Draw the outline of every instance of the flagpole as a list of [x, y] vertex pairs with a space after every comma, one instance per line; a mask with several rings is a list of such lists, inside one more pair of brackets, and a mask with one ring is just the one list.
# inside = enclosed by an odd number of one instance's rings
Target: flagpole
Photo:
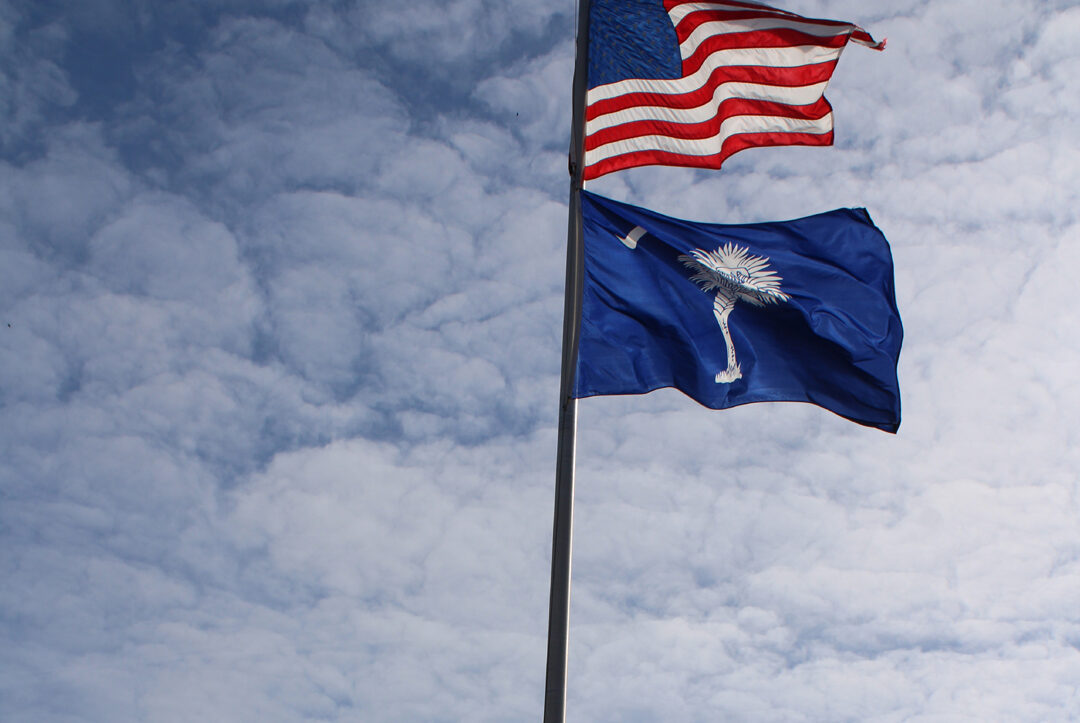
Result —
[[570, 189], [562, 355], [554, 512], [544, 713], [543, 723], [565, 723], [565, 713], [569, 628], [573, 505], [577, 414], [577, 401], [573, 394], [580, 324], [584, 261], [580, 194], [583, 184], [585, 100], [587, 81], [589, 12], [591, 0], [579, 0], [577, 28], [575, 69], [573, 83], [571, 140], [569, 157]]

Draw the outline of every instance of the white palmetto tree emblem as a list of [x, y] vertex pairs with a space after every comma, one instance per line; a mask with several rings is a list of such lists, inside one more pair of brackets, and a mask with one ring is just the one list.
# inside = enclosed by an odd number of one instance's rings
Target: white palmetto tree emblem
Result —
[[693, 272], [690, 278], [706, 292], [715, 291], [713, 310], [725, 341], [727, 353], [727, 368], [715, 376], [716, 383], [730, 383], [742, 377], [729, 328], [729, 316], [739, 300], [757, 306], [788, 301], [790, 297], [781, 291], [781, 277], [768, 267], [768, 258], [749, 254], [747, 248], [728, 243], [714, 251], [695, 249], [688, 255], [680, 255], [679, 260]]

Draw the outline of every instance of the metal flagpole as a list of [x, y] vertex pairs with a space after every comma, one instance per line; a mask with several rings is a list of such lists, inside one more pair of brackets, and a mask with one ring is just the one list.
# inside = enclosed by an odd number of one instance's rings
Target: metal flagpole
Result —
[[543, 723], [565, 723], [570, 597], [573, 499], [574, 489], [577, 401], [573, 396], [580, 321], [584, 263], [580, 193], [583, 183], [585, 99], [587, 80], [589, 11], [590, 0], [579, 0], [578, 13], [569, 168], [571, 179], [569, 210], [561, 379], [551, 573], [544, 715]]

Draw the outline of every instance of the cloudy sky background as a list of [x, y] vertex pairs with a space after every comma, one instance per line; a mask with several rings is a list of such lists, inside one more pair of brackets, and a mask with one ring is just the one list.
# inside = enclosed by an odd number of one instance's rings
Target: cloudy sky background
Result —
[[[7, 721], [535, 721], [542, 709], [567, 197], [566, 158], [575, 9], [572, 0], [326, 1], [0, 0], [0, 719]], [[884, 53], [849, 47], [829, 88], [837, 119], [835, 147], [748, 150], [719, 173], [644, 167], [592, 182], [591, 190], [688, 219], [732, 223], [793, 218], [842, 206], [866, 206], [893, 246], [906, 337], [900, 367], [905, 420], [897, 437], [857, 426], [811, 406], [774, 403], [711, 413], [673, 391], [581, 403], [568, 721], [1038, 721], [1080, 718], [1080, 317], [1075, 296], [1080, 259], [1080, 4], [1074, 0], [786, 0], [786, 10], [858, 22], [890, 44]]]

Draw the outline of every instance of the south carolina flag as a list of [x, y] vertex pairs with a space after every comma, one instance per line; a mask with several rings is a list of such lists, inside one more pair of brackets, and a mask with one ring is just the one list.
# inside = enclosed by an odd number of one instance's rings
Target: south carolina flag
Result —
[[864, 209], [841, 209], [791, 221], [736, 225], [701, 223], [679, 220], [582, 191], [585, 267], [581, 327], [574, 397], [642, 393], [673, 386], [709, 408], [722, 409], [752, 402], [791, 401], [812, 403], [861, 424], [895, 432], [901, 423], [897, 366], [903, 332], [895, 300], [890, 246]]

